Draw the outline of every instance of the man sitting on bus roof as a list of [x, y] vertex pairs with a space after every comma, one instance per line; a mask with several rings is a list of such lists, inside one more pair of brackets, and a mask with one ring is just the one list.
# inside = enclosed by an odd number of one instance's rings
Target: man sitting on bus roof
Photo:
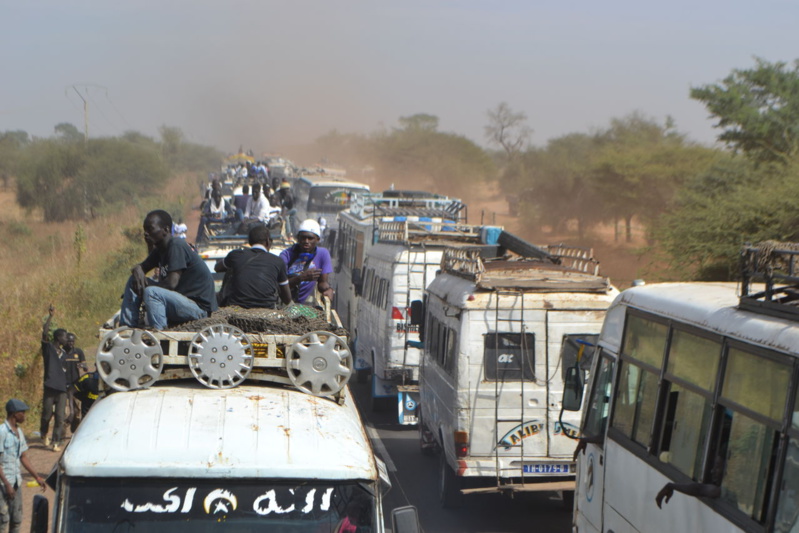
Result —
[[270, 231], [267, 226], [260, 224], [250, 229], [248, 237], [251, 248], [233, 250], [223, 259], [218, 260], [215, 266], [215, 272], [227, 272], [223, 286], [221, 306], [235, 305], [244, 308], [275, 308], [278, 294], [285, 305], [291, 302], [291, 295], [285, 263], [278, 257], [268, 251], [271, 243]]
[[[165, 210], [155, 210], [147, 214], [143, 225], [145, 240], [152, 249], [146, 259], [132, 268], [132, 272], [125, 289], [120, 315], [120, 326], [143, 327], [139, 322], [139, 309], [144, 303], [147, 323], [153, 329], [164, 330], [170, 324], [178, 324], [207, 317], [217, 308], [213, 279], [206, 265], [186, 241], [172, 236], [172, 218]], [[147, 278], [146, 273], [156, 268], [166, 274], [157, 281]]]
[[311, 299], [314, 289], [318, 288], [319, 292], [331, 299], [334, 294], [328, 280], [329, 274], [333, 272], [331, 259], [328, 250], [318, 246], [321, 235], [321, 229], [318, 223], [312, 219], [307, 219], [301, 223], [296, 234], [297, 243], [281, 252], [280, 256], [283, 260], [288, 270], [289, 283], [293, 300], [297, 303], [304, 303]]

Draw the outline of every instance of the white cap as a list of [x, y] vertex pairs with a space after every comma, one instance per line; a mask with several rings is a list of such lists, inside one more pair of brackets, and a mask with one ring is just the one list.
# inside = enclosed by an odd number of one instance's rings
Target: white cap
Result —
[[308, 232], [316, 235], [316, 236], [321, 238], [321, 229], [319, 224], [315, 220], [311, 219], [305, 219], [300, 225], [298, 229], [297, 234], [301, 232]]

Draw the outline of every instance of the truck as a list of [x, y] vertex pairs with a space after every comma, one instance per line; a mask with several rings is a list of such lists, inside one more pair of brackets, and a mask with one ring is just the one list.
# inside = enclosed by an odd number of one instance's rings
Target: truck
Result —
[[440, 274], [427, 286], [426, 298], [412, 303], [412, 322], [420, 327], [423, 347], [419, 371], [419, 440], [422, 453], [439, 453], [439, 497], [443, 507], [459, 507], [465, 495], [495, 492], [511, 495], [523, 491], [559, 491], [567, 508], [573, 499], [575, 467], [572, 457], [575, 447], [574, 435], [580, 423], [578, 415], [559, 416], [566, 369], [578, 362], [587, 369], [608, 306], [618, 292], [600, 272], [591, 250], [565, 246], [534, 246], [503, 230], [494, 246], [450, 247], [443, 251]]
[[[111, 320], [103, 325], [95, 364], [108, 394], [93, 406], [73, 436], [49, 480], [56, 492], [51, 531], [170, 531], [256, 531], [338, 532], [348, 524], [361, 531], [384, 532], [382, 494], [390, 484], [385, 465], [376, 455], [347, 385], [353, 365], [345, 334], [333, 312], [320, 319], [309, 307], [302, 314], [313, 329], [301, 334], [282, 327], [291, 321], [284, 310], [228, 310], [197, 322], [160, 331], [120, 327]], [[416, 509], [402, 507], [392, 513], [396, 531], [419, 531]], [[33, 508], [46, 516], [47, 501], [38, 495]], [[35, 532], [47, 532], [46, 520], [35, 522]]]

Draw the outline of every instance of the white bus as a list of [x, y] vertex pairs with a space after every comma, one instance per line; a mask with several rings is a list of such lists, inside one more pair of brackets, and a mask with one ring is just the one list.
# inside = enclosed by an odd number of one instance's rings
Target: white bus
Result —
[[[584, 404], [574, 512], [574, 531], [581, 532], [791, 532], [799, 531], [799, 360], [799, 331], [796, 296], [799, 280], [792, 271], [796, 252], [779, 253], [748, 249], [743, 285], [702, 283], [671, 283], [631, 288], [621, 293], [609, 310], [601, 333]], [[788, 264], [788, 275], [769, 275], [761, 293], [751, 293], [760, 274], [750, 266], [760, 263], [776, 270]], [[575, 408], [580, 403], [580, 379], [564, 398], [564, 407]]]
[[443, 507], [458, 507], [464, 494], [495, 492], [510, 494], [521, 491], [560, 491], [569, 503], [576, 475], [572, 457], [576, 443], [566, 435], [577, 432], [579, 416], [558, 417], [565, 369], [572, 366], [587, 345], [595, 344], [607, 309], [618, 291], [598, 271], [590, 250], [559, 247], [547, 251], [502, 232], [495, 247], [452, 248], [445, 250], [440, 273], [427, 288], [424, 323], [414, 311], [414, 322], [423, 324], [424, 350], [419, 372], [419, 433], [422, 452], [439, 452], [439, 495]]
[[293, 185], [297, 223], [301, 223], [305, 219], [324, 220], [327, 228], [326, 234], [322, 238], [324, 247], [332, 248], [336, 245], [334, 238], [327, 240], [327, 233], [335, 231], [337, 223], [337, 214], [350, 206], [354, 195], [358, 193], [368, 193], [370, 189], [368, 185], [343, 178], [324, 174], [303, 175]]

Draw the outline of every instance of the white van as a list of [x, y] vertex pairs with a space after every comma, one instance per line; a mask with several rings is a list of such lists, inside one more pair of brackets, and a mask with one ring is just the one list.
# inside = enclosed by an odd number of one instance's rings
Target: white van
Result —
[[[443, 251], [446, 246], [472, 247], [485, 245], [485, 239], [488, 232], [484, 227], [437, 220], [409, 220], [400, 221], [379, 221], [376, 242], [366, 253], [361, 282], [358, 286], [357, 317], [354, 329], [357, 333], [355, 348], [356, 360], [365, 361], [371, 371], [371, 403], [373, 411], [395, 406], [400, 424], [412, 425], [417, 423], [418, 389], [420, 351], [418, 326], [411, 323], [410, 309], [412, 301], [422, 299], [425, 290], [440, 268]], [[495, 235], [502, 230], [493, 227]]]
[[[423, 452], [440, 451], [440, 499], [445, 508], [459, 506], [465, 493], [549, 490], [574, 491], [575, 468], [572, 458], [576, 443], [563, 433], [574, 433], [579, 425], [578, 414], [558, 420], [565, 372], [578, 358], [587, 365], [599, 331], [606, 311], [618, 291], [599, 273], [589, 251], [561, 248], [548, 250], [531, 246], [503, 232], [497, 252], [492, 257], [484, 250], [446, 249], [439, 274], [428, 286], [423, 323], [421, 318], [422, 302], [414, 302], [414, 322], [423, 324], [424, 350], [420, 370], [420, 441]], [[507, 253], [516, 249], [521, 255], [509, 261]], [[570, 502], [571, 491], [563, 499]]]
[[[96, 403], [79, 426], [56, 467], [52, 532], [101, 531], [193, 532], [217, 530], [250, 532], [257, 530], [338, 533], [347, 522], [367, 531], [384, 532], [382, 494], [389, 480], [384, 464], [376, 457], [347, 385], [352, 366], [345, 338], [326, 331], [313, 331], [301, 336], [246, 333], [228, 324], [214, 324], [197, 331], [152, 331], [104, 326], [96, 364], [106, 386], [117, 391]], [[406, 516], [416, 510], [396, 510]], [[41, 513], [41, 496], [35, 505]], [[37, 532], [47, 528], [37, 522]]]
[[[423, 191], [395, 190], [388, 190], [377, 193], [356, 193], [349, 208], [340, 212], [338, 216], [338, 229], [334, 247], [329, 250], [334, 263], [335, 273], [331, 282], [335, 292], [334, 305], [345, 327], [351, 330], [355, 329], [359, 296], [356, 292], [356, 286], [361, 284], [364, 260], [368, 251], [378, 241], [378, 225], [380, 221], [394, 221], [405, 220], [409, 217], [416, 220], [447, 220], [455, 222], [466, 222], [466, 214], [465, 205], [457, 199]], [[356, 369], [367, 367], [367, 363], [356, 358]]]

